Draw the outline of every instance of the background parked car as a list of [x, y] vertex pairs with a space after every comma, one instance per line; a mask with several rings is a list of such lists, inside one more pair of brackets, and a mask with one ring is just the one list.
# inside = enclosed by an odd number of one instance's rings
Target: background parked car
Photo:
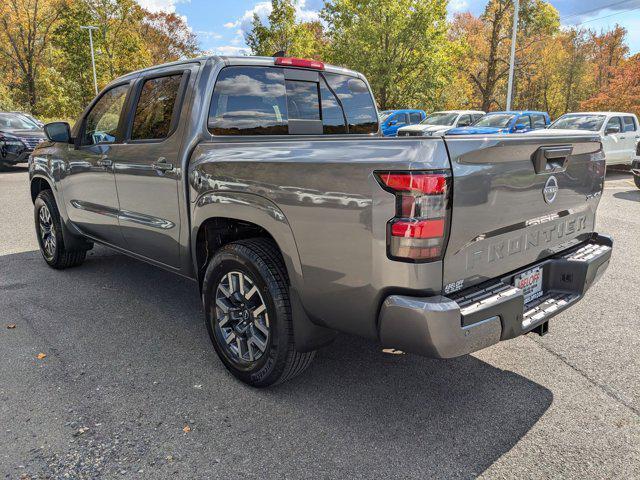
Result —
[[397, 133], [398, 136], [431, 136], [444, 134], [448, 130], [455, 127], [463, 127], [472, 125], [486, 113], [484, 111], [470, 110], [451, 110], [449, 111], [440, 111], [431, 113], [417, 125], [412, 125], [400, 128]]
[[620, 112], [576, 112], [563, 115], [550, 125], [549, 130], [556, 131], [560, 134], [578, 131], [599, 132], [606, 160], [606, 165], [614, 165], [619, 164], [630, 165], [636, 156], [636, 152], [640, 135], [638, 119], [635, 114]]
[[533, 130], [546, 128], [550, 123], [550, 118], [548, 113], [539, 111], [504, 111], [488, 113], [482, 117], [474, 124], [468, 127], [455, 128], [447, 131], [447, 135], [488, 134], [501, 134], [522, 133]]
[[30, 114], [25, 112], [13, 111], [12, 113], [23, 117], [30, 121], [36, 125], [41, 128], [44, 126], [44, 123], [32, 115]]
[[385, 136], [396, 136], [398, 129], [404, 126], [418, 124], [426, 117], [426, 113], [423, 110], [407, 109], [401, 110], [388, 110], [380, 112], [380, 123], [382, 134]]
[[29, 155], [40, 142], [45, 140], [44, 131], [33, 122], [17, 114], [6, 112], [0, 112], [0, 166], [11, 165], [19, 163], [27, 162]]

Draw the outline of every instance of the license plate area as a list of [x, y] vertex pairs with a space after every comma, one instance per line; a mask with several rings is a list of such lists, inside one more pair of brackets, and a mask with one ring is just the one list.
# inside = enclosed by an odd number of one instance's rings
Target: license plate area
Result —
[[543, 294], [543, 268], [540, 266], [528, 270], [519, 274], [514, 277], [513, 284], [516, 287], [522, 289], [524, 296], [524, 303], [526, 304], [542, 296]]

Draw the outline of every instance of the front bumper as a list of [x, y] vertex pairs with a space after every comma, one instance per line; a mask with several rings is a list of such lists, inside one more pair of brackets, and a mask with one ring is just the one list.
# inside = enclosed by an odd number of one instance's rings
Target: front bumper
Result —
[[29, 156], [34, 150], [28, 149], [23, 149], [19, 152], [13, 152], [7, 151], [0, 154], [0, 163], [9, 164], [13, 165], [20, 163], [27, 163]]
[[[554, 316], [580, 300], [608, 267], [612, 251], [613, 243], [610, 237], [595, 234], [590, 240], [545, 260], [484, 284], [460, 292], [452, 296], [418, 297], [391, 295], [384, 300], [379, 316], [380, 339], [383, 345], [434, 358], [450, 358], [463, 355], [485, 348], [502, 340], [514, 338], [544, 325]], [[513, 279], [519, 273], [537, 266], [543, 267], [543, 296], [524, 305], [523, 290], [513, 286]]]

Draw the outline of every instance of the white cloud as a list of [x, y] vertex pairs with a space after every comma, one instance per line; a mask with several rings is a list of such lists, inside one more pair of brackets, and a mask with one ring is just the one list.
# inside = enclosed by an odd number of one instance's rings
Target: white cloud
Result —
[[187, 3], [191, 0], [137, 0], [137, 3], [145, 9], [155, 13], [160, 11], [172, 13], [176, 11], [176, 4], [181, 3]]
[[465, 0], [452, 0], [449, 4], [449, 10], [452, 12], [459, 12], [466, 11], [469, 7], [469, 3]]
[[225, 45], [216, 47], [206, 53], [214, 55], [232, 56], [236, 56], [249, 55], [251, 51], [246, 47], [242, 46], [228, 45]]
[[218, 40], [223, 38], [224, 37], [220, 34], [214, 31], [195, 31], [194, 33], [199, 37], [204, 39], [213, 40]]
[[[257, 15], [261, 21], [266, 23], [268, 21], [268, 17], [272, 10], [272, 6], [270, 1], [260, 1], [252, 9], [246, 10], [242, 16], [233, 22], [229, 22], [224, 25], [227, 28], [239, 28], [241, 35], [250, 30], [254, 15]], [[300, 0], [296, 8], [296, 18], [300, 21], [315, 21], [320, 19], [318, 10], [307, 8], [306, 4], [307, 4], [306, 0]]]

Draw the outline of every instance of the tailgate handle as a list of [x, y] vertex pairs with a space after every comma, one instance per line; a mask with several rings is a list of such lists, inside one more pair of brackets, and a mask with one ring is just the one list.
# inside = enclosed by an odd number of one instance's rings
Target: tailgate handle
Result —
[[572, 153], [573, 149], [573, 145], [566, 145], [562, 146], [540, 146], [533, 155], [532, 158], [533, 163], [536, 174], [561, 172], [566, 170], [566, 165], [569, 157]]

